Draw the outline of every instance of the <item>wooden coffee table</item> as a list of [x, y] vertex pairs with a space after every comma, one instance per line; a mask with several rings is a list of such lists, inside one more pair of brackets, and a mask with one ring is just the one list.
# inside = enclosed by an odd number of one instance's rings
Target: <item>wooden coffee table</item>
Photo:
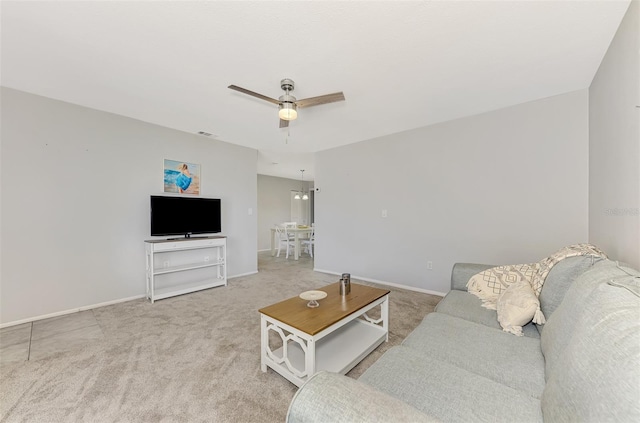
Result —
[[[383, 342], [388, 341], [388, 300], [390, 291], [351, 283], [351, 293], [343, 297], [339, 293], [339, 282], [319, 289], [328, 293], [327, 297], [319, 301], [321, 306], [314, 308], [307, 307], [308, 301], [295, 297], [258, 310], [261, 314], [261, 369], [264, 373], [270, 367], [299, 387], [311, 376], [321, 370], [345, 374]], [[279, 336], [281, 346], [273, 351], [269, 341], [271, 331]], [[371, 319], [366, 313], [380, 306], [379, 319]]]

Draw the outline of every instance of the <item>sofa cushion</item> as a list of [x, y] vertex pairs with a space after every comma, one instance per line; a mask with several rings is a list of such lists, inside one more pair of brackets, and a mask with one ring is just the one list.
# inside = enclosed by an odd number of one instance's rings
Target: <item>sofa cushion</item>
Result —
[[592, 256], [602, 259], [608, 259], [605, 253], [594, 245], [586, 243], [569, 245], [562, 248], [549, 256], [544, 258], [537, 263], [538, 270], [532, 279], [531, 283], [537, 295], [539, 295], [550, 272], [556, 264], [570, 257], [583, 256], [587, 257]]
[[414, 349], [424, 357], [440, 360], [521, 391], [535, 398], [540, 398], [544, 387], [544, 360], [538, 339], [515, 336], [492, 328], [441, 313], [429, 313], [423, 321], [404, 341], [402, 345]]
[[[539, 296], [541, 310], [547, 320], [552, 315], [563, 299], [566, 292], [572, 283], [583, 273], [594, 265], [594, 264], [603, 260], [602, 258], [593, 256], [578, 256], [566, 258], [557, 263], [551, 270], [547, 276], [544, 284]], [[538, 327], [542, 331], [543, 325]]]
[[359, 380], [395, 397], [403, 400], [419, 410], [442, 421], [479, 422], [528, 422], [543, 421], [539, 400], [527, 394], [446, 362], [434, 359], [425, 354], [405, 346], [398, 346], [390, 349], [372, 366], [361, 376]]
[[402, 400], [383, 393], [370, 386], [345, 376], [322, 371], [312, 376], [294, 395], [287, 414], [287, 423], [322, 422], [335, 422], [339, 421], [355, 423], [386, 422], [396, 421], [407, 422], [437, 422], [437, 420], [412, 407]]
[[[478, 323], [494, 329], [503, 330], [497, 319], [497, 312], [494, 310], [490, 310], [483, 307], [481, 300], [472, 294], [464, 291], [452, 290], [436, 306], [435, 311], [464, 319], [468, 321]], [[527, 337], [540, 338], [540, 334], [532, 322], [523, 327], [523, 334]]]
[[[640, 298], [637, 292], [640, 288], [640, 273], [629, 269], [623, 269], [608, 263], [603, 268], [608, 270], [606, 274], [600, 271], [590, 272], [585, 282], [600, 280], [593, 289], [588, 289], [589, 294], [576, 300], [571, 289], [554, 315], [554, 323], [561, 316], [568, 302], [573, 300], [581, 306], [579, 312], [572, 316], [574, 323], [570, 333], [565, 333], [568, 341], [555, 359], [547, 380], [542, 399], [542, 407], [545, 420], [554, 421], [590, 421], [594, 422], [615, 421], [640, 421]], [[542, 336], [546, 340], [555, 329], [550, 321]]]
[[604, 260], [597, 263], [589, 270], [580, 275], [569, 288], [564, 296], [564, 299], [552, 315], [548, 318], [541, 336], [541, 346], [545, 359], [545, 374], [547, 379], [552, 372], [575, 330], [575, 326], [585, 313], [590, 312], [585, 307], [586, 300], [595, 288], [612, 277], [622, 277], [626, 275], [617, 268], [616, 263], [609, 260]]

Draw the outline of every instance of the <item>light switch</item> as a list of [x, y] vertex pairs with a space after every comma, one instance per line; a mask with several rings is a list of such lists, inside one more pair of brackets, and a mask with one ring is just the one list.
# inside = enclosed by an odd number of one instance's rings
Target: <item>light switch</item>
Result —
[[388, 209], [383, 209], [381, 215], [382, 218], [387, 218], [388, 213], [387, 210]]
[[248, 214], [249, 216], [253, 215], [253, 210], [252, 208], [248, 208]]

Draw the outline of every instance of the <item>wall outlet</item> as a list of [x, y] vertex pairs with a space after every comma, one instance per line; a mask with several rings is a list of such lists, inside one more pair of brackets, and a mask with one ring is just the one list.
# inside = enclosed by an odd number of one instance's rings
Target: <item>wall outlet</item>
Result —
[[210, 260], [210, 256], [205, 256], [204, 259], [205, 262], [209, 262]]
[[431, 261], [427, 261], [427, 269], [429, 270], [433, 270], [433, 262]]
[[170, 262], [168, 261], [164, 261], [163, 263], [163, 267], [166, 268], [168, 268], [170, 266]]

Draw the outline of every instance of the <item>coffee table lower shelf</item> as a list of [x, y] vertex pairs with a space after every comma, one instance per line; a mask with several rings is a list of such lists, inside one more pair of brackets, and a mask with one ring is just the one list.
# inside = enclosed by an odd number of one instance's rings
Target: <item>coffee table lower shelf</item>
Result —
[[[262, 342], [261, 363], [262, 371], [266, 371], [268, 366], [299, 387], [311, 376], [317, 372], [323, 370], [336, 373], [345, 374], [354, 367], [376, 348], [388, 339], [388, 297], [386, 296], [359, 313], [352, 315], [314, 336], [302, 332], [268, 316], [262, 314]], [[280, 336], [283, 346], [273, 351], [269, 347], [269, 331], [274, 331]], [[375, 306], [382, 306], [382, 318], [375, 321], [367, 317], [365, 312]], [[364, 314], [364, 318], [354, 318]]]
[[[346, 325], [342, 328], [330, 334], [316, 343], [316, 371], [326, 370], [326, 371], [345, 374], [359, 363], [363, 358], [369, 354], [386, 339], [386, 333], [381, 329], [357, 320]], [[290, 363], [296, 368], [305, 369], [305, 353], [297, 342], [289, 342], [288, 355]], [[278, 356], [282, 356], [282, 347], [273, 353]]]

